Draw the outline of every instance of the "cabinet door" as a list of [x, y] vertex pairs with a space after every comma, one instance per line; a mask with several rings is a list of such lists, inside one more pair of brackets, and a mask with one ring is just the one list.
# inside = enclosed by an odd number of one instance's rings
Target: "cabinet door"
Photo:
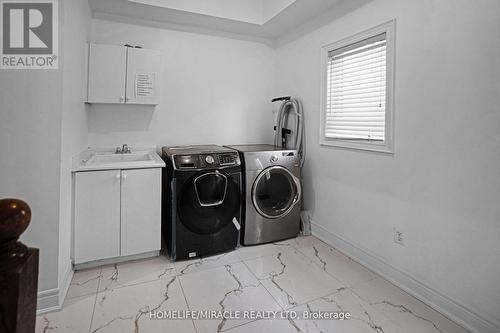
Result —
[[161, 71], [161, 60], [159, 51], [153, 50], [131, 48], [127, 48], [127, 67], [126, 102], [132, 104], [159, 104], [160, 89], [159, 74]]
[[74, 257], [75, 264], [120, 256], [120, 170], [110, 170], [108, 171], [81, 172], [75, 174], [75, 196]]
[[161, 244], [161, 169], [139, 169], [135, 170], [122, 170], [121, 209], [121, 255], [124, 256], [160, 250]]
[[125, 103], [125, 98], [126, 62], [127, 53], [126, 48], [122, 46], [99, 44], [91, 44], [89, 46], [89, 63], [88, 86], [88, 103]]

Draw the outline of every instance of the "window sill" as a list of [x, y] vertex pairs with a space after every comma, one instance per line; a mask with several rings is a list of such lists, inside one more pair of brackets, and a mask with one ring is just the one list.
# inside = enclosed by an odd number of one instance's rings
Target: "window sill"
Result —
[[368, 151], [387, 154], [394, 154], [394, 150], [391, 142], [373, 142], [361, 140], [353, 140], [331, 139], [327, 139], [323, 138], [319, 141], [321, 146], [333, 147], [349, 149], [357, 150]]

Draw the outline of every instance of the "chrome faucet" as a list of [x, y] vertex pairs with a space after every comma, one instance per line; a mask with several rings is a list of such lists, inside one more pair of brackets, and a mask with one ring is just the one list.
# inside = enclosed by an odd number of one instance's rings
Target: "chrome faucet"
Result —
[[131, 151], [127, 144], [123, 144], [123, 146], [121, 147], [117, 147], [115, 151], [115, 154], [127, 154], [131, 153]]
[[131, 153], [131, 151], [127, 144], [123, 144], [122, 149], [122, 153], [125, 154]]

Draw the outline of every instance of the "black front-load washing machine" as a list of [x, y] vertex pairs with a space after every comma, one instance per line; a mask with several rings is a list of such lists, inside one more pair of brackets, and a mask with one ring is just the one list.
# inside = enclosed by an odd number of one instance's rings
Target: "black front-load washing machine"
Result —
[[211, 145], [202, 146], [174, 147], [163, 147], [162, 156], [166, 163], [163, 180], [162, 232], [171, 259], [178, 260], [207, 256], [230, 251], [235, 249], [239, 243], [240, 220], [242, 212], [242, 174], [241, 165], [238, 153], [232, 149]]

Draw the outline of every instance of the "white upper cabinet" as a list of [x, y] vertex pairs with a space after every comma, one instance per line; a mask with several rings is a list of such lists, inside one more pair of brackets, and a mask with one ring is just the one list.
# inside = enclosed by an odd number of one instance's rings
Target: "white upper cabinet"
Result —
[[89, 62], [88, 85], [88, 97], [87, 101], [90, 103], [125, 103], [125, 87], [126, 77], [125, 72], [127, 60], [127, 51], [125, 47], [121, 46], [98, 44], [89, 44]]
[[127, 48], [127, 66], [126, 89], [126, 102], [132, 104], [159, 104], [159, 76], [161, 64], [160, 63], [160, 52], [155, 50], [132, 48]]
[[133, 104], [154, 105], [159, 104], [159, 76], [161, 64], [160, 52], [155, 50], [151, 50], [112, 45], [89, 43], [89, 52], [88, 87], [87, 103], [96, 103]]

